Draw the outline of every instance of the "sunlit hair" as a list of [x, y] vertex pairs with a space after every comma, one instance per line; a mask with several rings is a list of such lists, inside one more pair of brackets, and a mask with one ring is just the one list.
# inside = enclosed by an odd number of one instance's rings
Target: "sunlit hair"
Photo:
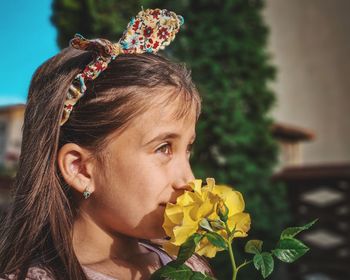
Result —
[[166, 102], [172, 102], [177, 99], [181, 102], [174, 118], [181, 118], [195, 110], [197, 119], [200, 113], [200, 98], [191, 78], [189, 70], [182, 64], [173, 63], [159, 55], [147, 54], [118, 56], [97, 79], [87, 84], [87, 92], [74, 107], [68, 121], [61, 128], [60, 123], [65, 96], [73, 79], [93, 58], [91, 53], [67, 48], [43, 64], [34, 74], [30, 87], [24, 121], [22, 145], [18, 171], [13, 188], [14, 201], [7, 215], [1, 225], [0, 246], [0, 277], [16, 271], [18, 279], [24, 279], [29, 267], [34, 266], [45, 267], [55, 279], [87, 279], [74, 253], [72, 242], [72, 229], [76, 206], [73, 202], [72, 190], [63, 180], [57, 164], [57, 155], [60, 148], [66, 143], [75, 143], [89, 150], [99, 163], [103, 164], [103, 151], [109, 135], [123, 129], [135, 118], [153, 106], [162, 106]]

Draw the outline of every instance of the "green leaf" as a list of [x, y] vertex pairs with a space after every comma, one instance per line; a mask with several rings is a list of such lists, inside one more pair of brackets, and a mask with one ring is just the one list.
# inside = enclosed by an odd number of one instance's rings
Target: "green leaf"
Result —
[[264, 279], [268, 277], [273, 271], [274, 267], [274, 261], [271, 253], [265, 252], [261, 253], [260, 255], [260, 253], [256, 254], [253, 259], [254, 265], [257, 270], [261, 270], [261, 273]]
[[179, 265], [174, 261], [173, 261], [159, 269], [151, 275], [150, 280], [159, 280], [163, 279], [178, 280], [190, 280], [193, 274], [193, 271], [187, 266], [183, 264]]
[[193, 272], [193, 274], [191, 278], [191, 280], [214, 280], [214, 279], [206, 275], [199, 272]]
[[303, 231], [308, 229], [313, 225], [315, 224], [318, 219], [316, 219], [311, 222], [303, 226], [299, 227], [290, 227], [284, 230], [283, 231], [281, 234], [280, 239], [291, 238], [295, 237], [297, 234]]
[[195, 272], [191, 270], [188, 266], [183, 264], [180, 265], [173, 261], [159, 269], [151, 275], [150, 280], [161, 280], [165, 279], [174, 280], [213, 280], [213, 278], [199, 272]]
[[263, 241], [259, 240], [249, 240], [246, 244], [244, 249], [246, 253], [257, 254], [261, 253], [262, 249]]
[[293, 238], [286, 238], [288, 239], [283, 239], [278, 242], [276, 250], [272, 250], [273, 254], [280, 260], [284, 262], [291, 263], [293, 262], [305, 254], [309, 249], [305, 244], [298, 240]]
[[195, 233], [189, 237], [184, 244], [182, 244], [179, 250], [178, 257], [177, 255], [176, 263], [179, 265], [185, 263], [187, 259], [191, 257], [195, 251], [195, 249], [197, 245], [203, 237], [203, 235], [196, 233]]
[[222, 236], [217, 233], [213, 232], [207, 232], [205, 235], [205, 236], [208, 240], [210, 243], [219, 248], [227, 249], [227, 244], [225, 240]]

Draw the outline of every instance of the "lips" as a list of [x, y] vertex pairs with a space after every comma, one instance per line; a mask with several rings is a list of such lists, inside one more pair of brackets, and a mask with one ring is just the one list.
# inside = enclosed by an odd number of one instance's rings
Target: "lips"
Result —
[[165, 207], [166, 207], [167, 203], [176, 204], [176, 201], [170, 201], [168, 202], [158, 204]]

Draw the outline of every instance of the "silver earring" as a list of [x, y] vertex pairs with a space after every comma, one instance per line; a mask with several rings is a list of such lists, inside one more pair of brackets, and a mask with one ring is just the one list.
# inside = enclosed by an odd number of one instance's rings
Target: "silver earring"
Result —
[[84, 198], [87, 199], [90, 197], [91, 193], [88, 188], [88, 186], [86, 186], [84, 191], [83, 194]]

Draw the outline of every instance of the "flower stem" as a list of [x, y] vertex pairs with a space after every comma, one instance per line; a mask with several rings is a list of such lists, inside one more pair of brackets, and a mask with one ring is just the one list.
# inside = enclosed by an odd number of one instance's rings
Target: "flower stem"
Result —
[[229, 237], [227, 241], [228, 249], [232, 266], [233, 271], [232, 280], [236, 280], [238, 270], [236, 264], [235, 260], [232, 246], [233, 236], [231, 233], [231, 231], [228, 226], [226, 222], [225, 221], [226, 231]]
[[246, 261], [238, 266], [237, 269], [237, 273], [238, 271], [238, 270], [247, 265], [253, 262], [252, 261], [251, 259], [250, 261]]
[[231, 239], [229, 239], [228, 246], [229, 253], [230, 257], [233, 270], [232, 280], [236, 280], [238, 270], [237, 269], [237, 268], [233, 252], [231, 241]]

